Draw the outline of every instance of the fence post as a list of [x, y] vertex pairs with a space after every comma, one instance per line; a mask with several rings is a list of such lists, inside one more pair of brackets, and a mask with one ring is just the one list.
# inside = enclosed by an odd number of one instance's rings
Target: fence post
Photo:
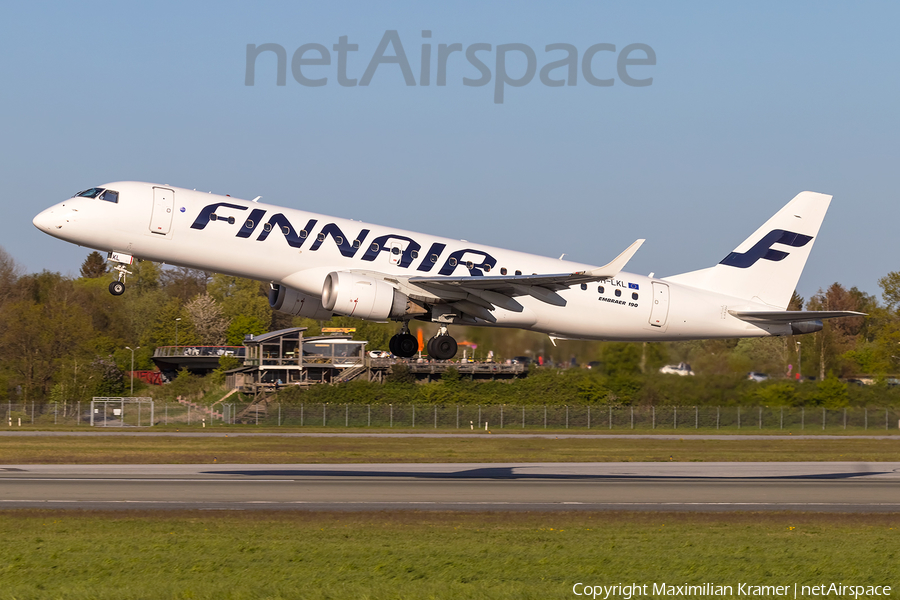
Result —
[[565, 413], [566, 417], [565, 422], [565, 428], [568, 429], [569, 427], [569, 410], [568, 405], [565, 405]]
[[885, 410], [885, 429], [888, 430], [889, 428], [889, 415], [887, 407]]
[[413, 404], [412, 407], [412, 426], [414, 429], [415, 425], [415, 404]]
[[[544, 411], [544, 427], [546, 430], [547, 426], [547, 407], [545, 404]], [[887, 412], [886, 414], [886, 429], [887, 427]]]
[[[435, 405], [434, 408], [434, 427], [436, 430], [437, 426], [438, 417], [437, 414], [437, 405]], [[502, 426], [502, 416], [501, 418], [501, 428]]]
[[58, 410], [58, 403], [56, 402], [54, 402], [54, 422], [55, 426], [57, 424]]
[[741, 427], [741, 408], [739, 405], [737, 408], [737, 419], [738, 429], [742, 428]]
[[390, 426], [392, 429], [393, 425], [393, 407], [392, 403], [388, 406], [390, 406]]
[[783, 415], [784, 409], [785, 408], [781, 407], [780, 412], [780, 429], [784, 430], [783, 429]]
[[304, 403], [301, 402], [301, 409], [300, 422], [301, 428], [304, 424]]
[[327, 426], [326, 425], [326, 403], [323, 403], [322, 408], [323, 406], [323, 427]]
[[481, 407], [479, 403], [478, 408], [478, 416], [479, 430], [481, 427], [481, 422], [482, 424], [481, 417]]
[[655, 405], [653, 406], [651, 406], [652, 414], [652, 429], [655, 429]]
[[525, 408], [523, 405], [522, 410], [522, 427], [524, 430], [525, 426]]
[[805, 429], [805, 407], [801, 407], [801, 430]]
[[695, 429], [699, 429], [699, 411], [697, 406], [695, 406]]
[[720, 408], [721, 407], [717, 406], [716, 429], [719, 430], [720, 426]]
[[634, 427], [634, 409], [632, 405], [631, 410], [631, 428], [633, 431]]
[[868, 419], [867, 416], [867, 405], [864, 410], [865, 410], [864, 422], [865, 424], [865, 430], [867, 430]]
[[456, 428], [459, 429], [459, 406], [457, 403], [456, 408]]
[[673, 429], [677, 429], [677, 407], [673, 407]]
[[503, 403], [500, 406], [500, 428], [503, 429], [504, 408], [504, 407]]
[[371, 404], [367, 405], [367, 427], [371, 427]]
[[759, 428], [761, 431], [762, 425], [762, 407], [759, 407]]
[[281, 416], [281, 403], [279, 403], [278, 406], [278, 426], [280, 427], [282, 423]]
[[76, 411], [77, 409], [76, 420], [76, 425], [80, 425], [80, 418], [81, 414], [80, 409], [80, 401], [78, 401]]
[[823, 413], [822, 428], [824, 432], [826, 425], [826, 410], [827, 409], [823, 408]]
[[349, 404], [345, 403], [345, 428], [350, 426], [349, 425]]

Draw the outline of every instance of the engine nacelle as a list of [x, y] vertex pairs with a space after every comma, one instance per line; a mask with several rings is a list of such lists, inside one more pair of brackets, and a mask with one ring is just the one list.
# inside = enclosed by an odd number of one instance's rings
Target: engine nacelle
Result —
[[326, 278], [323, 289], [322, 302], [325, 309], [342, 315], [371, 320], [385, 320], [390, 318], [403, 316], [407, 311], [408, 298], [385, 281], [346, 272], [330, 272]]
[[329, 320], [332, 316], [332, 312], [323, 308], [320, 298], [303, 294], [295, 289], [275, 284], [269, 289], [269, 306], [277, 311], [318, 320]]
[[819, 320], [811, 320], [807, 321], [792, 322], [791, 324], [792, 335], [798, 335], [818, 332], [823, 329], [823, 323]]

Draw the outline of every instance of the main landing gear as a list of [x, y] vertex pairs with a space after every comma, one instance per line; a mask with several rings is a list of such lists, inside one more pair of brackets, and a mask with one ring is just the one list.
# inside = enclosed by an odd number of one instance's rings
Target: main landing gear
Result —
[[[441, 326], [436, 336], [427, 341], [427, 352], [430, 357], [439, 360], [448, 360], [453, 358], [457, 351], [457, 343], [454, 338], [450, 336], [446, 326]], [[412, 358], [418, 350], [418, 340], [409, 331], [408, 322], [404, 322], [401, 332], [390, 339], [389, 348], [393, 355], [403, 358]]]
[[117, 272], [117, 280], [110, 283], [109, 288], [110, 293], [115, 296], [118, 296], [123, 294], [125, 290], [125, 280], [126, 276], [131, 274], [121, 262], [115, 268], [114, 266], [113, 271]]
[[408, 322], [404, 321], [401, 331], [399, 334], [393, 336], [389, 341], [389, 350], [394, 355], [403, 358], [410, 358], [414, 356], [418, 350], [418, 341], [415, 336], [411, 335], [409, 332]]
[[445, 326], [441, 326], [436, 336], [430, 339], [426, 345], [429, 356], [438, 360], [448, 360], [453, 358], [457, 351], [458, 346], [455, 340], [449, 333]]

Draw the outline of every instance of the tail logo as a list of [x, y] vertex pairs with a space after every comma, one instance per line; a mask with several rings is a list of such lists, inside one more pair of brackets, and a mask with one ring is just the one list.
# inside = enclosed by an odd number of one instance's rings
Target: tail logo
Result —
[[745, 253], [732, 252], [719, 263], [721, 264], [741, 268], [748, 268], [755, 264], [758, 260], [763, 259], [778, 262], [789, 256], [788, 252], [772, 249], [771, 246], [776, 243], [794, 247], [803, 247], [812, 240], [812, 236], [805, 235], [780, 229], [776, 229], [771, 231]]

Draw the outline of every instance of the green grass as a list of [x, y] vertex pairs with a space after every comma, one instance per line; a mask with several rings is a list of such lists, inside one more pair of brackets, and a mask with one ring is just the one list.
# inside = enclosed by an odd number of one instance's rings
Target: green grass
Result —
[[573, 598], [572, 584], [660, 583], [785, 585], [839, 582], [860, 585], [893, 585], [893, 598], [899, 597], [896, 566], [900, 560], [900, 515], [628, 513], [238, 513], [92, 513], [37, 511], [0, 511], [0, 598], [130, 599], [359, 598], [367, 599], [478, 598], [520, 599]]
[[90, 464], [287, 463], [556, 462], [645, 462], [674, 461], [682, 462], [761, 461], [856, 461], [879, 462], [900, 460], [897, 441], [892, 439], [834, 439], [830, 438], [759, 440], [746, 439], [706, 440], [686, 436], [682, 439], [642, 439], [626, 436], [611, 438], [529, 438], [485, 434], [480, 438], [306, 437], [203, 437], [199, 438], [131, 436], [64, 437], [0, 436], [0, 460], [4, 464]]

